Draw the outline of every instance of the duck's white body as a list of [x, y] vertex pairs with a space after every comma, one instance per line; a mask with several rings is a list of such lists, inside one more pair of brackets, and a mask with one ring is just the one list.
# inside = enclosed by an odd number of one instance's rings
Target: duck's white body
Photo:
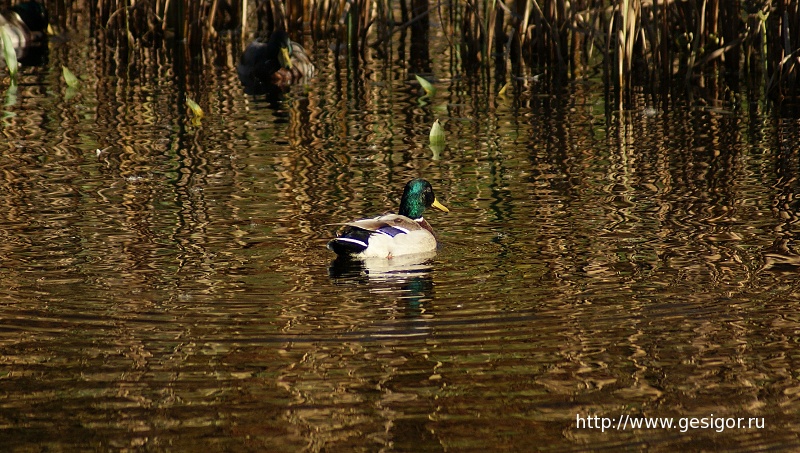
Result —
[[353, 250], [364, 247], [361, 252], [350, 254], [356, 258], [391, 258], [397, 256], [432, 252], [436, 250], [437, 244], [435, 237], [424, 218], [414, 220], [407, 217], [395, 214], [389, 214], [370, 219], [364, 219], [346, 223], [346, 227], [341, 236], [331, 241], [329, 248], [336, 251], [336, 245], [352, 246]]

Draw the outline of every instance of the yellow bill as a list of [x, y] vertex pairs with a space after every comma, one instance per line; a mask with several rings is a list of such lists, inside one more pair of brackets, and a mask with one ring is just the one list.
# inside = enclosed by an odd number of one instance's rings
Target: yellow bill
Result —
[[281, 61], [282, 66], [286, 68], [286, 69], [290, 69], [292, 68], [292, 64], [290, 55], [289, 51], [290, 50], [285, 47], [281, 47], [280, 59]]
[[443, 205], [436, 199], [434, 199], [433, 204], [432, 202], [431, 206], [444, 212], [449, 212], [449, 209]]

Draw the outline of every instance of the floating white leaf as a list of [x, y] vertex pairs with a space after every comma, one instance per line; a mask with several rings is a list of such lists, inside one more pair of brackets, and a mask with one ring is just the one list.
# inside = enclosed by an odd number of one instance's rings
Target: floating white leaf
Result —
[[196, 126], [200, 125], [200, 120], [204, 117], [204, 113], [202, 109], [196, 102], [191, 99], [187, 97], [186, 102], [187, 106], [190, 108], [194, 115], [192, 119], [192, 123]]
[[431, 145], [443, 146], [445, 142], [445, 135], [444, 130], [440, 123], [438, 119], [436, 119], [433, 124], [431, 128], [429, 136]]
[[415, 75], [416, 78], [419, 83], [426, 93], [427, 96], [432, 96], [435, 94], [436, 90], [434, 86], [427, 80], [419, 75]]
[[15, 81], [18, 68], [18, 63], [13, 43], [13, 39], [7, 27], [0, 27], [0, 40], [3, 48], [3, 52], [7, 67], [13, 83]]
[[430, 142], [430, 147], [433, 152], [433, 160], [439, 160], [441, 153], [444, 149], [445, 143], [445, 135], [444, 130], [440, 123], [438, 119], [434, 121], [429, 134]]
[[62, 71], [64, 79], [68, 87], [73, 88], [77, 88], [80, 83], [78, 79], [66, 66], [62, 66]]

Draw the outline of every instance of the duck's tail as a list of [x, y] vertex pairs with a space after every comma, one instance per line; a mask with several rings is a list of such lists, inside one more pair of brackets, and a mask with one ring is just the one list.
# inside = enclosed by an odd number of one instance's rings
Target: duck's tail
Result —
[[372, 233], [371, 231], [350, 227], [343, 230], [339, 237], [335, 238], [328, 242], [327, 248], [340, 256], [347, 256], [356, 255], [363, 252], [368, 247], [369, 237]]

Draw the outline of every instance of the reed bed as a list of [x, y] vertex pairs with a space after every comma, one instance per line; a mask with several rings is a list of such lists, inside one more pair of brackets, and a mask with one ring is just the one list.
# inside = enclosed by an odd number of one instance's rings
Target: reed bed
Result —
[[326, 40], [361, 56], [369, 48], [380, 49], [410, 29], [412, 46], [427, 46], [428, 28], [433, 21], [443, 27], [452, 47], [456, 47], [466, 71], [487, 71], [491, 66], [500, 80], [520, 80], [523, 65], [540, 80], [558, 84], [580, 77], [602, 75], [609, 93], [624, 105], [638, 87], [654, 92], [712, 92], [711, 97], [723, 98], [743, 81], [756, 84], [773, 99], [798, 99], [797, 79], [800, 50], [800, 3], [787, 0], [684, 0], [394, 0], [80, 0], [73, 2], [55, 1], [53, 6], [62, 22], [69, 22], [71, 14], [88, 14], [92, 28], [103, 31], [110, 45], [126, 47], [161, 45], [172, 37], [178, 37], [192, 53], [211, 43], [222, 32], [242, 33], [243, 42], [255, 30], [264, 32], [283, 26], [294, 36], [308, 35], [315, 40]]

